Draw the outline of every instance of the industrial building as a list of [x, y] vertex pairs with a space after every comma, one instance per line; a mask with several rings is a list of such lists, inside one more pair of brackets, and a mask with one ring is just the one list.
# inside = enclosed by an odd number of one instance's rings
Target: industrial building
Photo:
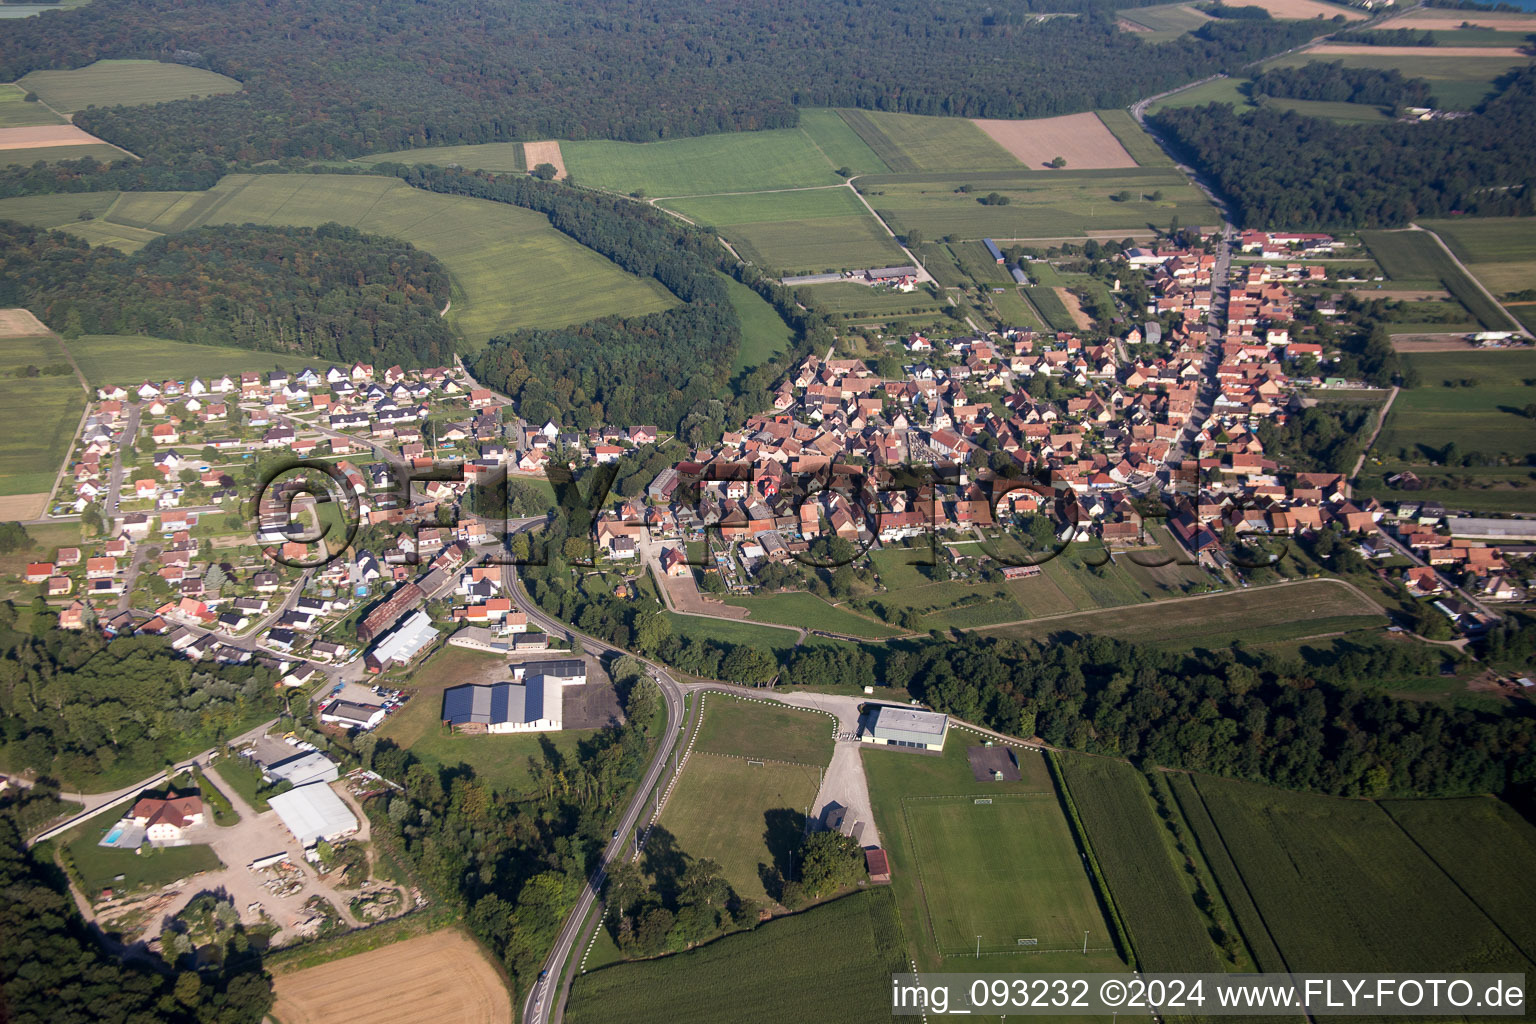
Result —
[[871, 744], [914, 748], [936, 751], [942, 751], [948, 728], [948, 716], [935, 712], [892, 706], [877, 706], [866, 711], [860, 723], [860, 740]]
[[357, 818], [339, 796], [325, 783], [315, 782], [269, 797], [268, 803], [302, 847], [311, 848], [320, 840], [332, 842], [356, 832], [358, 828]]

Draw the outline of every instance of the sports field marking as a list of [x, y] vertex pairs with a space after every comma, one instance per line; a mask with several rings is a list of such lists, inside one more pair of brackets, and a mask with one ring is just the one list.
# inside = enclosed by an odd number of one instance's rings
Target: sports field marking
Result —
[[103, 140], [74, 125], [40, 125], [26, 127], [0, 128], [0, 151], [28, 149], [74, 145], [107, 145]]
[[286, 1024], [328, 1024], [341, 1020], [368, 1021], [372, 1024], [405, 1024], [425, 1020], [453, 1021], [457, 1024], [512, 1024], [511, 998], [496, 971], [484, 957], [478, 946], [457, 930], [447, 929], [309, 968], [277, 974], [274, 983], [276, 998], [272, 1015]]
[[527, 168], [531, 170], [541, 164], [548, 163], [555, 167], [557, 178], [565, 178], [568, 172], [563, 159], [559, 140], [546, 140], [542, 141], [524, 143], [524, 160]]
[[1055, 157], [1063, 157], [1068, 168], [1084, 169], [1137, 167], [1137, 163], [1095, 113], [1085, 112], [1061, 117], [1029, 120], [974, 119], [974, 123], [990, 137], [1026, 166], [1032, 168], [1047, 167]]

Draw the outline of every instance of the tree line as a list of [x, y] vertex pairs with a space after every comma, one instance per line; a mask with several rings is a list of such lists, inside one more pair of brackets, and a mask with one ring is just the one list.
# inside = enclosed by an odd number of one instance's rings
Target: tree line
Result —
[[[383, 7], [360, 0], [273, 0], [269, 3], [213, 5], [188, 20], [178, 0], [146, 0], [132, 5], [93, 5], [17, 22], [0, 39], [0, 80], [14, 80], [35, 69], [80, 67], [104, 58], [143, 58], [189, 64], [236, 78], [245, 88], [235, 93], [136, 107], [99, 106], [77, 114], [79, 125], [143, 156], [200, 153], [228, 161], [255, 162], [294, 156], [328, 159], [404, 148], [545, 138], [649, 140], [731, 131], [793, 127], [799, 106], [834, 106], [970, 117], [1038, 117], [1117, 106], [1297, 45], [1316, 32], [1315, 24], [1221, 19], [1174, 40], [1152, 44], [1118, 28], [1108, 0], [939, 3], [935, 0], [896, 0], [882, 5], [794, 0], [768, 7], [724, 9], [701, 0], [640, 0], [618, 9], [600, 0], [555, 4], [510, 0], [468, 6], [441, 0]], [[1035, 20], [1038, 11], [1078, 15]]]
[[319, 227], [207, 227], [156, 239], [134, 254], [95, 246], [67, 234], [0, 221], [0, 305], [27, 307], [68, 337], [83, 334], [140, 334], [184, 341], [304, 355], [339, 362], [364, 361], [415, 367], [450, 364], [457, 342], [439, 313], [450, 293], [449, 276], [436, 258], [399, 241], [332, 224]]
[[1344, 124], [1265, 107], [1241, 113], [1224, 104], [1160, 110], [1152, 119], [1233, 203], [1236, 217], [1246, 226], [1269, 228], [1401, 226], [1418, 217], [1445, 216], [1454, 211], [1487, 216], [1531, 215], [1536, 208], [1536, 68], [1513, 73], [1506, 88], [1470, 116], [1422, 123]]
[[1294, 67], [1274, 67], [1255, 76], [1252, 82], [1252, 94], [1256, 102], [1263, 95], [1313, 101], [1346, 102], [1384, 106], [1429, 106], [1431, 99], [1429, 81], [1419, 78], [1405, 78], [1397, 69], [1350, 68], [1337, 61]]

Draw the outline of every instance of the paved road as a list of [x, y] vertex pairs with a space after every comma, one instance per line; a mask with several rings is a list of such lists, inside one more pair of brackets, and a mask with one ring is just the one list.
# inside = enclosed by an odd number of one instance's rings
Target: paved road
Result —
[[104, 512], [103, 518], [108, 524], [119, 516], [121, 488], [125, 472], [122, 457], [122, 449], [135, 440], [138, 432], [141, 414], [140, 404], [134, 403], [128, 406], [127, 418], [115, 445], [107, 495], [103, 505]]

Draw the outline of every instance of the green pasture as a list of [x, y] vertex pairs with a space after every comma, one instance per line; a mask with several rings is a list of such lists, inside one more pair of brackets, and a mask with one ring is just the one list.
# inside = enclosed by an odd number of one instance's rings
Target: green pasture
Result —
[[1420, 222], [1422, 226], [1435, 232], [1479, 280], [1496, 296], [1536, 288], [1536, 218], [1461, 218]]
[[815, 272], [897, 264], [905, 259], [900, 249], [849, 189], [831, 188], [719, 196], [706, 196], [669, 200], [664, 205], [697, 223], [714, 227], [748, 260], [786, 272]]
[[827, 765], [832, 757], [834, 722], [828, 715], [772, 702], [760, 702], [718, 693], [704, 695], [704, 714], [694, 744], [697, 751], [722, 755], [788, 762], [815, 767]]
[[184, 379], [200, 376], [206, 383], [209, 378], [246, 372], [267, 372], [278, 368], [293, 372], [312, 366], [322, 372], [333, 364], [328, 361], [226, 347], [194, 344], [152, 337], [125, 335], [85, 335], [64, 343], [92, 387], [114, 383], [126, 385], [139, 382], [146, 377]]
[[823, 154], [834, 169], [845, 168], [857, 175], [871, 173], [887, 173], [891, 170], [880, 158], [849, 126], [835, 109], [800, 109], [800, 128]]
[[793, 332], [772, 306], [752, 289], [728, 277], [725, 282], [729, 297], [742, 324], [742, 343], [738, 350], [732, 368], [733, 374], [758, 366], [787, 351], [794, 343]]
[[1142, 130], [1127, 110], [1117, 108], [1098, 111], [1097, 115], [1101, 121], [1119, 141], [1136, 163], [1143, 167], [1172, 167], [1172, 161], [1151, 136]]
[[42, 70], [29, 73], [16, 83], [62, 113], [69, 114], [93, 106], [146, 105], [241, 91], [242, 85], [232, 78], [199, 68], [150, 60], [101, 60], [76, 70]]
[[1435, 54], [1432, 48], [1420, 48], [1426, 51], [1409, 55], [1372, 53], [1352, 54], [1303, 52], [1285, 55], [1265, 62], [1263, 67], [1297, 67], [1316, 62], [1341, 62], [1347, 67], [1399, 70], [1405, 77], [1423, 78], [1431, 83], [1433, 103], [1436, 107], [1454, 109], [1473, 109], [1497, 91], [1496, 81], [1514, 69], [1529, 64], [1529, 58], [1502, 56], [1448, 56]]
[[1188, 4], [1168, 4], [1149, 7], [1130, 8], [1117, 12], [1119, 18], [1143, 29], [1135, 33], [1136, 37], [1151, 43], [1167, 41], [1199, 28], [1212, 20], [1210, 16]]
[[16, 378], [13, 374], [31, 364], [40, 368], [65, 362], [65, 354], [54, 337], [0, 339], [0, 435], [6, 439], [0, 446], [0, 495], [45, 493], [51, 488], [67, 454], [87, 399], [72, 371], [62, 375]]
[[27, 90], [14, 83], [2, 83], [0, 87], [0, 128], [22, 127], [60, 124], [67, 123], [66, 119], [58, 115], [41, 102], [26, 102]]
[[998, 169], [1023, 171], [1020, 162], [970, 121], [965, 119], [846, 109], [837, 111], [848, 125], [893, 172], [931, 171], [935, 172]]
[[393, 151], [357, 158], [355, 162], [371, 165], [390, 162], [412, 165], [434, 165], [442, 167], [453, 165], [469, 169], [496, 172], [516, 172], [526, 170], [522, 142], [504, 142], [466, 145], [431, 147]]
[[1360, 236], [1387, 276], [1396, 280], [1433, 278], [1442, 282], [1447, 290], [1488, 330], [1509, 330], [1517, 326], [1497, 303], [1490, 300], [1429, 231], [1404, 230], [1400, 231], [1361, 231]]
[[900, 632], [845, 609], [829, 603], [814, 595], [802, 591], [758, 596], [729, 598], [726, 603], [749, 610], [752, 620], [778, 623], [810, 629], [821, 629], [855, 636], [884, 637], [896, 635]]
[[600, 141], [561, 141], [561, 153], [568, 171], [579, 184], [623, 192], [640, 191], [649, 196], [677, 196], [823, 185], [839, 182], [834, 166], [804, 131], [795, 128], [718, 134], [648, 143]]
[[128, 154], [113, 146], [102, 143], [75, 144], [6, 150], [0, 150], [0, 166], [18, 165], [30, 167], [38, 163], [54, 163], [91, 157], [100, 163], [110, 163], [127, 158]]

